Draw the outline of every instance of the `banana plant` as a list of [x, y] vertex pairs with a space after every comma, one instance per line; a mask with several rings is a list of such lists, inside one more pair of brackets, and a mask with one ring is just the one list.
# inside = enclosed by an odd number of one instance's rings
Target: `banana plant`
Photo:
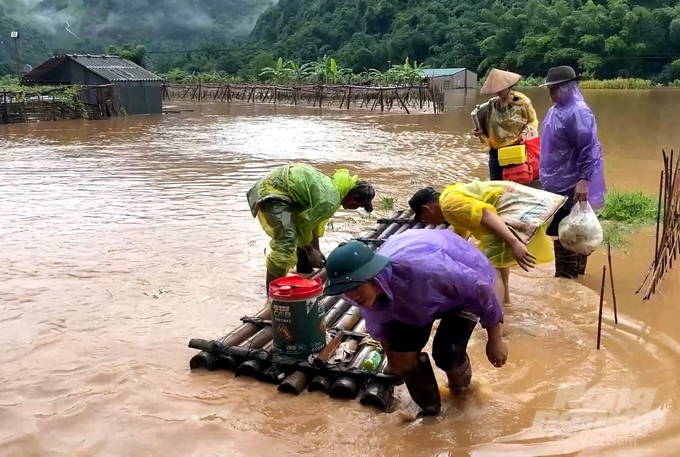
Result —
[[284, 63], [283, 59], [279, 57], [274, 67], [267, 67], [263, 68], [259, 74], [259, 76], [264, 77], [269, 81], [271, 81], [277, 84], [285, 84], [289, 82], [291, 78], [292, 72], [291, 68], [289, 68], [289, 62]]

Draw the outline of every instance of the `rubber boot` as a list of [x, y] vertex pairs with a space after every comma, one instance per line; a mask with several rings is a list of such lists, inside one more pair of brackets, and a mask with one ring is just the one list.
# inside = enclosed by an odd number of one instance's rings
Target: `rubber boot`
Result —
[[303, 277], [309, 277], [313, 274], [314, 270], [310, 264], [307, 254], [305, 250], [297, 247], [297, 256], [296, 273]]
[[458, 390], [466, 388], [470, 385], [472, 377], [472, 371], [471, 364], [469, 358], [466, 353], [466, 359], [467, 367], [462, 373], [459, 369], [455, 369], [450, 372], [447, 372], [447, 376], [449, 380], [449, 389], [452, 391]]
[[440, 393], [432, 366], [429, 357], [425, 352], [418, 355], [418, 366], [412, 370], [402, 373], [402, 378], [410, 394], [414, 401], [422, 410], [421, 415], [426, 416], [438, 415], [441, 411], [441, 402]]
[[586, 271], [588, 256], [583, 255], [579, 255], [579, 275], [585, 275]]
[[572, 252], [563, 247], [559, 240], [554, 240], [555, 262], [555, 277], [571, 279], [577, 279], [579, 273], [580, 255]]
[[267, 297], [269, 294], [269, 287], [271, 282], [275, 279], [277, 279], [275, 276], [268, 271], [266, 273], [266, 291]]

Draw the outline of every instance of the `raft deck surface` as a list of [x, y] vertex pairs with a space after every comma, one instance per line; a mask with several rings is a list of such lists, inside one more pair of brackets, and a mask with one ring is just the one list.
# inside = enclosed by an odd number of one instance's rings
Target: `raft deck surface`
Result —
[[[324, 318], [327, 329], [334, 337], [321, 352], [308, 359], [300, 359], [273, 352], [273, 345], [271, 321], [271, 308], [267, 306], [254, 316], [241, 318], [243, 324], [219, 340], [191, 339], [189, 347], [201, 351], [190, 360], [190, 369], [224, 369], [233, 370], [236, 376], [243, 375], [253, 377], [263, 382], [277, 384], [279, 391], [298, 395], [306, 389], [310, 392], [319, 391], [324, 392], [335, 398], [355, 399], [360, 393], [361, 404], [375, 406], [385, 412], [391, 407], [394, 385], [399, 379], [383, 372], [387, 361], [384, 355], [378, 371], [368, 371], [360, 368], [363, 361], [374, 349], [374, 342], [366, 332], [365, 323], [358, 308], [337, 296], [322, 296], [320, 300], [326, 312]], [[362, 241], [375, 250], [390, 236], [404, 232], [410, 228], [421, 229], [445, 229], [449, 224], [434, 225], [416, 224], [411, 210], [402, 210], [385, 219], [379, 219], [377, 226], [356, 240]], [[331, 365], [326, 362], [338, 349], [350, 344], [356, 348], [348, 361]], [[321, 270], [313, 276], [325, 279], [325, 270]]]

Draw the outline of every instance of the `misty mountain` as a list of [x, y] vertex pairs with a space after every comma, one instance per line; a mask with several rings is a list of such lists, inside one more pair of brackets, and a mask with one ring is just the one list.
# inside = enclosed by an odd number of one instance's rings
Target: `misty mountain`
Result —
[[10, 37], [11, 30], [19, 30], [22, 62], [35, 65], [54, 54], [66, 52], [83, 52], [102, 53], [109, 45], [144, 44], [149, 51], [187, 50], [202, 42], [229, 44], [242, 41], [250, 32], [260, 14], [276, 0], [0, 0], [0, 74], [14, 55], [14, 45]]

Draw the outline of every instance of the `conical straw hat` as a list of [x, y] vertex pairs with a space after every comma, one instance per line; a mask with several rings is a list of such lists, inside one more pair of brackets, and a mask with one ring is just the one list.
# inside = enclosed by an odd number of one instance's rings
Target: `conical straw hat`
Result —
[[481, 89], [481, 93], [485, 95], [495, 94], [504, 90], [516, 84], [522, 77], [521, 75], [511, 72], [498, 69], [492, 69], [485, 81]]

